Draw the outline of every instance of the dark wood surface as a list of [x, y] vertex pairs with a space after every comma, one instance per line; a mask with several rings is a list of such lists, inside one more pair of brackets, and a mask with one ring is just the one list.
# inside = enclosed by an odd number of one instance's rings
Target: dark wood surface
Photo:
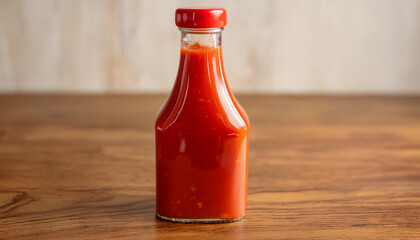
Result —
[[2, 95], [0, 99], [0, 239], [188, 239], [192, 238], [239, 239], [420, 239], [420, 97], [337, 97], [307, 96], [296, 97], [256, 96], [242, 96], [238, 98], [248, 113], [251, 121], [248, 210], [246, 218], [238, 222], [227, 224], [184, 224], [161, 221], [154, 216], [154, 137], [153, 126], [156, 115], [165, 98], [160, 96], [25, 96]]

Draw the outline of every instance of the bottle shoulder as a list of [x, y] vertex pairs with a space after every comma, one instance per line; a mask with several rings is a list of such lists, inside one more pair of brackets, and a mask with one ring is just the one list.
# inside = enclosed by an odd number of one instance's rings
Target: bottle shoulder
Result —
[[162, 132], [171, 129], [175, 129], [190, 132], [198, 131], [211, 133], [215, 131], [238, 133], [248, 133], [250, 124], [246, 113], [236, 100], [217, 99], [207, 98], [197, 98], [193, 99], [189, 99], [184, 101], [177, 101], [173, 99], [168, 99], [158, 115], [155, 126], [156, 131]]
[[176, 126], [185, 129], [197, 130], [201, 128], [203, 131], [214, 128], [218, 128], [221, 132], [225, 129], [235, 132], [248, 131], [249, 127], [249, 121], [245, 112], [236, 100], [230, 90], [226, 80], [222, 58], [221, 47], [216, 48], [204, 49], [181, 49], [181, 58], [177, 77], [172, 91], [170, 96], [162, 109], [156, 122], [156, 130], [161, 131], [165, 131]]

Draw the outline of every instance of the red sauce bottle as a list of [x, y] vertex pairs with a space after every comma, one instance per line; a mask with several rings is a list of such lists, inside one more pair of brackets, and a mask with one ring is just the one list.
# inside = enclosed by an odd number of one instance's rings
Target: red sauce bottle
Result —
[[181, 222], [230, 222], [244, 218], [246, 210], [249, 121], [245, 112], [234, 97], [226, 81], [222, 56], [221, 41], [221, 33], [226, 23], [226, 10], [222, 8], [183, 8], [176, 10], [176, 23], [181, 32], [181, 52], [180, 63], [177, 78], [171, 93], [159, 114], [155, 125], [156, 139], [156, 212], [159, 217], [166, 220]]

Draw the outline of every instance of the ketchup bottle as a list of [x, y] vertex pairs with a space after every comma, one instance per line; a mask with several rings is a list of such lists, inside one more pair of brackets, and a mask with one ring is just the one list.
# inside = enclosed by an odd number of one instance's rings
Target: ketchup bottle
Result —
[[246, 114], [233, 95], [226, 81], [222, 56], [222, 47], [221, 34], [226, 22], [226, 10], [222, 8], [178, 8], [176, 12], [176, 24], [181, 32], [181, 48], [179, 69], [177, 77], [171, 93], [161, 110], [156, 121], [155, 129], [156, 137], [156, 213], [161, 219], [178, 222], [231, 222], [244, 218], [246, 211], [249, 122]]

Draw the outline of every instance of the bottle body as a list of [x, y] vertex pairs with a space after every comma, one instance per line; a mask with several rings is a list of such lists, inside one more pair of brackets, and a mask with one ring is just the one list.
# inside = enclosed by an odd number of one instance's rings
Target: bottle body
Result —
[[[229, 88], [225, 78], [220, 41], [220, 31], [206, 36], [201, 35], [184, 36], [182, 41], [180, 64], [176, 81], [170, 96], [160, 112], [156, 122], [156, 209], [158, 216], [167, 220], [186, 222], [229, 222], [242, 218], [246, 211], [249, 123], [247, 115], [236, 100]], [[208, 44], [208, 39], [212, 39], [208, 45], [199, 45], [204, 38]], [[184, 39], [193, 39], [190, 43]]]

